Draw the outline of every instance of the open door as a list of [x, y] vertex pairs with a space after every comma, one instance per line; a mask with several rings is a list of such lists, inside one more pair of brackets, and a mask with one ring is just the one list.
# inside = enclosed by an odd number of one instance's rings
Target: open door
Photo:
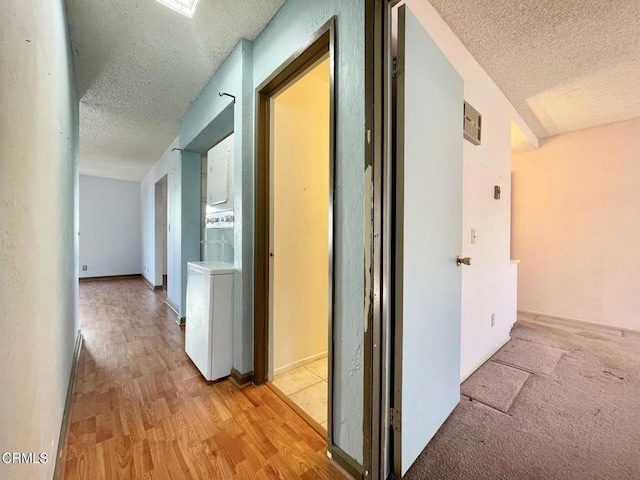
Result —
[[405, 473], [459, 402], [460, 382], [461, 274], [456, 261], [462, 247], [463, 81], [406, 5], [398, 9], [395, 129], [395, 265], [394, 308], [395, 316], [394, 337], [393, 454], [394, 473], [400, 477]]

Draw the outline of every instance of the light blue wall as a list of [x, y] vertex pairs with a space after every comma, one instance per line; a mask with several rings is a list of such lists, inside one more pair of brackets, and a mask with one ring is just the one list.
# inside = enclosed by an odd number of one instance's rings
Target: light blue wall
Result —
[[332, 16], [336, 15], [336, 62], [335, 83], [337, 104], [336, 122], [335, 232], [334, 255], [335, 259], [334, 332], [334, 416], [333, 433], [335, 443], [356, 460], [362, 462], [363, 383], [364, 301], [364, 238], [365, 210], [364, 185], [364, 0], [288, 0], [254, 43], [253, 83], [255, 88], [309, 39]]
[[[234, 264], [237, 272], [234, 281], [234, 330], [233, 367], [242, 373], [250, 372], [253, 367], [253, 183], [252, 58], [253, 44], [246, 40], [241, 40], [237, 45], [182, 119], [180, 126], [180, 145], [203, 154], [219, 140], [218, 133], [225, 130], [223, 123], [233, 120], [234, 144], [234, 203], [235, 217], [234, 240]], [[227, 115], [232, 99], [226, 96], [220, 97], [219, 92], [228, 93], [236, 97], [232, 118]], [[210, 136], [209, 143], [203, 136], [203, 131]], [[250, 188], [242, 187], [249, 184]]]
[[234, 112], [235, 151], [234, 168], [234, 199], [236, 214], [235, 245], [235, 265], [239, 272], [234, 283], [234, 367], [242, 373], [253, 369], [253, 288], [254, 160], [253, 156], [255, 88], [310, 39], [326, 22], [336, 15], [336, 91], [337, 99], [336, 122], [335, 244], [334, 349], [334, 442], [357, 461], [362, 463], [363, 401], [364, 280], [364, 239], [365, 231], [364, 164], [364, 0], [288, 0], [253, 44], [243, 39], [235, 48], [184, 117], [180, 125], [180, 146], [202, 145], [202, 138], [197, 138], [223, 111], [230, 101], [229, 97], [219, 97], [217, 92], [226, 92], [236, 96]]
[[78, 291], [77, 269], [78, 249], [78, 98], [73, 65], [73, 59], [63, 0], [2, 0], [0, 4], [0, 362], [0, 443], [2, 452], [33, 452], [47, 454], [47, 463], [0, 463], [0, 479], [53, 478], [58, 444], [74, 355], [74, 346], [79, 326], [77, 313]]
[[200, 154], [183, 151], [181, 157], [181, 223], [180, 228], [181, 236], [180, 263], [181, 295], [180, 312], [182, 318], [186, 316], [187, 263], [200, 260], [201, 198], [200, 186], [201, 180], [201, 159]]
[[[81, 175], [79, 181], [80, 268], [79, 278], [141, 274], [141, 234], [140, 183], [137, 182]], [[87, 271], [82, 270], [83, 265], [87, 265]]]

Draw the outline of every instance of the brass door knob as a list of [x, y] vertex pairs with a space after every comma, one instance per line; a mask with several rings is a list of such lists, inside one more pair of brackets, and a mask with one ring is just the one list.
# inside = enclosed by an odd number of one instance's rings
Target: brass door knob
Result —
[[463, 257], [459, 255], [456, 262], [458, 266], [461, 266], [462, 264], [470, 266], [471, 264], [471, 257]]

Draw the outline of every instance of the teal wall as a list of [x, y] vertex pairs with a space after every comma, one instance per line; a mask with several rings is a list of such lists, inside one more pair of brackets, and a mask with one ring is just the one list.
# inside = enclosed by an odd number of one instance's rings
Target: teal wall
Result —
[[334, 303], [334, 410], [333, 435], [335, 444], [361, 464], [363, 456], [363, 416], [364, 267], [365, 204], [364, 193], [364, 0], [288, 0], [254, 42], [243, 40], [235, 48], [184, 117], [180, 126], [180, 146], [187, 146], [220, 115], [231, 99], [219, 96], [217, 92], [227, 92], [236, 96], [234, 123], [235, 138], [234, 187], [236, 218], [235, 246], [237, 275], [235, 284], [234, 367], [242, 373], [253, 369], [253, 279], [254, 128], [255, 88], [302, 46], [328, 21], [336, 15], [336, 153], [334, 273], [335, 288]]
[[183, 151], [181, 157], [181, 187], [180, 191], [181, 199], [181, 222], [180, 226], [181, 232], [181, 260], [180, 264], [181, 288], [181, 298], [180, 311], [181, 317], [186, 317], [187, 262], [200, 261], [200, 239], [201, 217], [200, 188], [193, 188], [200, 186], [201, 172], [201, 158], [199, 154], [191, 152]]
[[[241, 40], [237, 45], [182, 119], [180, 126], [180, 145], [200, 153], [205, 152], [220, 140], [217, 132], [234, 131], [234, 206], [235, 214], [234, 245], [235, 265], [237, 272], [234, 279], [234, 330], [233, 367], [242, 373], [250, 372], [253, 368], [253, 133], [252, 42]], [[219, 92], [229, 93], [237, 98], [234, 106], [231, 99], [227, 96], [219, 97]], [[234, 123], [227, 130], [226, 122]], [[230, 106], [233, 111], [233, 116], [228, 114]], [[207, 134], [211, 136], [208, 143], [206, 138]], [[200, 228], [198, 223], [198, 237]]]

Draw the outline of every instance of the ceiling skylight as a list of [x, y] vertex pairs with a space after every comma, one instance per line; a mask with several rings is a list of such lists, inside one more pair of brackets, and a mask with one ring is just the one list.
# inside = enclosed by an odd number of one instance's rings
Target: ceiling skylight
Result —
[[157, 0], [158, 2], [163, 4], [176, 11], [190, 18], [194, 16], [196, 10], [199, 2], [199, 0]]

